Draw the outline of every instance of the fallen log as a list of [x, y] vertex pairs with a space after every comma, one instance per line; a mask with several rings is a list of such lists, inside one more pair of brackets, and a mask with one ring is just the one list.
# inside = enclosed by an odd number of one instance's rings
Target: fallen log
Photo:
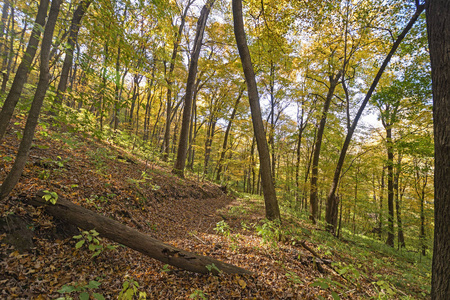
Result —
[[[55, 204], [51, 204], [43, 199], [45, 192], [39, 191], [35, 198], [26, 200], [25, 202], [37, 207], [44, 206], [45, 212], [57, 218], [75, 225], [85, 230], [95, 229], [101, 236], [124, 245], [141, 253], [165, 263], [185, 270], [204, 274], [209, 273], [218, 274], [219, 270], [225, 273], [234, 274], [252, 274], [252, 272], [230, 264], [222, 262], [211, 257], [203, 256], [188, 252], [163, 243], [162, 242], [110, 218], [100, 215], [73, 203], [59, 196]], [[216, 268], [212, 267], [213, 263]]]

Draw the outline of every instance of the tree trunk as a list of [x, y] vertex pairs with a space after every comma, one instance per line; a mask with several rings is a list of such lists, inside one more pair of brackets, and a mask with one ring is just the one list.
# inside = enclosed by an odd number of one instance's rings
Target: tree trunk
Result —
[[246, 81], [254, 131], [257, 143], [260, 161], [260, 170], [265, 203], [266, 217], [270, 220], [280, 219], [280, 212], [276, 195], [273, 179], [271, 175], [270, 156], [263, 124], [256, 81], [249, 50], [247, 44], [244, 27], [242, 12], [242, 0], [233, 0], [232, 3], [234, 27], [234, 31]]
[[402, 168], [401, 163], [402, 165], [402, 154], [398, 152], [398, 156], [394, 181], [395, 202], [396, 206], [396, 211], [398, 234], [397, 239], [398, 237], [398, 248], [404, 248], [405, 246], [405, 242], [401, 213], [401, 200], [403, 195], [404, 189], [404, 187], [401, 193], [400, 190], [400, 177]]
[[[334, 224], [335, 222], [330, 218], [336, 213], [327, 210], [331, 209], [337, 209], [337, 206], [332, 203], [336, 198], [334, 196], [339, 183], [340, 177], [346, 154], [348, 149], [354, 132], [361, 116], [381, 77], [390, 60], [400, 44], [420, 15], [424, 9], [424, 5], [420, 5], [406, 26], [397, 38], [374, 79], [349, 129], [344, 142], [335, 171], [329, 194], [327, 198], [327, 203], [326, 224]], [[333, 232], [336, 229], [329, 225], [326, 225], [328, 231]]]
[[[229, 134], [231, 130], [231, 126], [236, 114], [239, 103], [244, 90], [242, 88], [239, 93], [238, 97], [235, 103], [224, 135], [224, 140], [223, 142], [221, 154], [219, 160], [217, 164], [218, 166], [217, 168], [216, 181], [220, 182], [220, 179], [223, 167], [223, 163], [227, 149], [228, 141]], [[250, 171], [249, 174], [251, 174]]]
[[[42, 198], [46, 193], [40, 191], [34, 199], [27, 200], [28, 203], [38, 207], [43, 206], [47, 213], [57, 218], [77, 226], [85, 230], [90, 230], [94, 229], [102, 236], [131, 248], [143, 254], [156, 259], [164, 263], [189, 271], [206, 274], [210, 272], [207, 268], [213, 264], [220, 270], [225, 273], [236, 274], [253, 274], [251, 272], [236, 266], [222, 262], [213, 258], [194, 254], [163, 243], [146, 234], [140, 232], [108, 217], [102, 216], [69, 201], [63, 198], [59, 197], [55, 205], [50, 204]], [[211, 272], [216, 275], [218, 270], [212, 269]]]
[[433, 102], [434, 135], [435, 149], [435, 167], [434, 186], [435, 190], [434, 203], [435, 222], [431, 288], [431, 299], [447, 299], [450, 294], [450, 241], [449, 237], [450, 229], [450, 160], [449, 156], [450, 150], [450, 130], [449, 126], [450, 118], [450, 59], [448, 51], [450, 48], [450, 28], [448, 25], [450, 18], [450, 2], [446, 0], [427, 0], [427, 25], [431, 63]]
[[56, 95], [54, 102], [57, 106], [62, 104], [63, 95], [67, 89], [67, 85], [69, 72], [72, 67], [73, 61], [73, 55], [82, 18], [93, 0], [82, 0], [79, 4], [73, 14], [69, 31], [69, 36], [67, 42], [64, 60]]
[[394, 157], [392, 135], [392, 128], [390, 124], [387, 124], [386, 129], [387, 156], [387, 162], [388, 196], [388, 236], [386, 242], [387, 246], [394, 247], [394, 185], [393, 187], [394, 179], [393, 169]]
[[8, 82], [11, 71], [11, 67], [14, 54], [14, 50], [15, 28], [15, 18], [14, 14], [15, 10], [13, 6], [11, 8], [11, 21], [12, 23], [10, 33], [9, 49], [9, 53], [6, 52], [7, 48], [5, 45], [5, 53], [2, 55], [5, 55], [3, 63], [3, 67], [6, 70], [2, 70], [3, 75], [1, 89], [0, 94], [2, 94], [6, 93], [7, 82]]
[[186, 86], [185, 102], [182, 119], [182, 125], [181, 129], [176, 161], [173, 168], [172, 172], [183, 178], [186, 161], [191, 116], [193, 97], [197, 72], [198, 62], [205, 28], [209, 13], [215, 1], [216, 0], [209, 0], [202, 9], [197, 23], [196, 36], [194, 42], [194, 47], [192, 51], [191, 59], [189, 67], [189, 71]]
[[41, 54], [40, 73], [39, 80], [31, 106], [22, 138], [15, 161], [11, 170], [5, 179], [0, 189], [0, 201], [6, 198], [19, 180], [26, 162], [33, 139], [36, 126], [38, 122], [39, 116], [48, 86], [50, 78], [49, 69], [49, 58], [51, 43], [53, 37], [53, 33], [62, 0], [53, 0], [51, 6], [46, 26], [45, 26], [41, 49]]
[[379, 237], [380, 241], [382, 239], [383, 227], [383, 203], [384, 199], [385, 179], [385, 167], [383, 166], [381, 177], [380, 188], [380, 195], [379, 200], [380, 198], [379, 211], [380, 209], [379, 218]]
[[19, 99], [24, 85], [27, 80], [31, 67], [32, 62], [35, 56], [38, 46], [40, 38], [41, 30], [44, 26], [48, 8], [49, 0], [41, 0], [39, 6], [34, 26], [30, 36], [29, 42], [25, 53], [19, 66], [10, 90], [3, 105], [0, 115], [0, 143], [2, 140]]
[[[327, 95], [325, 100], [319, 125], [317, 132], [316, 140], [314, 150], [311, 173], [310, 200], [311, 209], [310, 213], [310, 218], [315, 225], [317, 220], [318, 214], [318, 200], [317, 196], [318, 190], [317, 184], [318, 180], [318, 170], [321, 147], [328, 112], [334, 93], [336, 87], [342, 74], [340, 70], [336, 75], [330, 75], [329, 82], [329, 87]], [[336, 224], [335, 223], [334, 219], [332, 224]]]
[[185, 22], [188, 10], [190, 6], [194, 1], [193, 0], [189, 0], [187, 4], [181, 17], [181, 22], [177, 33], [175, 37], [171, 59], [170, 61], [169, 72], [166, 77], [167, 87], [167, 102], [166, 117], [164, 137], [163, 144], [163, 161], [167, 161], [169, 153], [170, 145], [170, 132], [172, 112], [172, 77], [175, 66], [178, 49], [181, 40]]

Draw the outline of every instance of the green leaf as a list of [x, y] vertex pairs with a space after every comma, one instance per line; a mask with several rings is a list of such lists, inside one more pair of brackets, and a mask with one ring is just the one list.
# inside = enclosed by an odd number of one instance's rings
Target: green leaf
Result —
[[314, 287], [318, 286], [322, 288], [322, 289], [326, 289], [330, 286], [326, 283], [321, 281], [316, 281], [310, 285], [312, 286], [310, 287]]
[[98, 293], [93, 293], [93, 295], [92, 295], [95, 299], [100, 300], [105, 300], [104, 296]]
[[87, 287], [90, 288], [98, 288], [101, 284], [100, 282], [93, 280], [91, 280], [88, 285]]
[[79, 295], [79, 299], [82, 300], [89, 300], [89, 293], [85, 292], [83, 292]]
[[65, 285], [60, 289], [57, 291], [60, 293], [70, 293], [76, 290], [74, 286], [66, 285]]
[[340, 300], [340, 296], [335, 292], [333, 291], [331, 294], [334, 300]]
[[78, 249], [82, 247], [85, 242], [85, 240], [80, 240], [80, 241], [76, 243], [75, 248]]

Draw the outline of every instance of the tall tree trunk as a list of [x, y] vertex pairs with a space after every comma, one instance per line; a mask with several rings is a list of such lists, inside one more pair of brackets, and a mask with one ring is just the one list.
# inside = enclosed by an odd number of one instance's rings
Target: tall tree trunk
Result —
[[385, 167], [383, 166], [381, 177], [380, 190], [380, 194], [379, 201], [380, 199], [379, 210], [380, 210], [379, 217], [379, 237], [380, 241], [382, 239], [383, 227], [383, 203], [384, 199], [385, 179]]
[[394, 158], [394, 153], [392, 137], [392, 128], [390, 124], [387, 124], [386, 129], [387, 156], [387, 168], [388, 190], [388, 236], [386, 242], [387, 246], [394, 247], [394, 184], [394, 174], [393, 170]]
[[405, 246], [405, 241], [402, 223], [401, 210], [401, 201], [404, 189], [401, 193], [400, 190], [400, 177], [402, 168], [401, 163], [402, 165], [402, 154], [398, 153], [395, 176], [394, 177], [394, 192], [396, 208], [397, 225], [398, 239], [398, 248], [404, 248]]
[[45, 27], [44, 32], [41, 49], [41, 56], [39, 81], [35, 93], [28, 116], [23, 135], [13, 167], [5, 179], [0, 189], [0, 201], [6, 198], [19, 180], [26, 162], [31, 146], [33, 139], [36, 126], [38, 122], [39, 116], [48, 86], [50, 78], [49, 69], [49, 57], [53, 33], [62, 0], [53, 0], [51, 6], [47, 23]]
[[44, 26], [48, 8], [49, 0], [41, 0], [39, 6], [34, 26], [32, 31], [30, 37], [26, 51], [19, 66], [10, 90], [6, 98], [0, 113], [0, 143], [2, 140], [21, 94], [24, 85], [27, 80], [31, 67], [32, 62], [35, 56], [38, 46], [41, 34], [41, 30]]
[[270, 156], [263, 124], [256, 81], [249, 50], [247, 44], [244, 27], [242, 12], [242, 0], [233, 0], [232, 3], [234, 27], [234, 31], [241, 60], [246, 80], [251, 111], [253, 126], [259, 154], [260, 162], [262, 185], [264, 195], [266, 215], [267, 219], [272, 220], [280, 219], [280, 212], [276, 195], [273, 179], [271, 175]]
[[300, 198], [300, 172], [301, 152], [301, 148], [303, 133], [306, 127], [307, 123], [308, 122], [304, 122], [304, 112], [303, 103], [302, 101], [302, 106], [300, 119], [300, 123], [298, 127], [298, 133], [296, 151], [296, 155], [295, 174], [296, 198], [296, 202], [299, 202]]
[[271, 154], [271, 163], [272, 177], [276, 184], [276, 169], [275, 146], [275, 97], [274, 93], [275, 77], [275, 66], [272, 60], [270, 63], [270, 77], [269, 82], [270, 104], [270, 122], [268, 143], [269, 143]]
[[6, 69], [2, 71], [2, 82], [0, 94], [2, 94], [6, 93], [7, 82], [8, 82], [11, 71], [11, 67], [14, 54], [14, 50], [15, 28], [15, 18], [14, 13], [15, 11], [13, 5], [11, 8], [11, 24], [12, 22], [10, 33], [9, 49], [9, 53], [6, 53], [7, 48], [5, 45], [4, 62], [4, 66], [2, 66]]
[[184, 172], [188, 147], [188, 142], [192, 107], [193, 97], [197, 72], [198, 61], [202, 44], [203, 36], [209, 13], [215, 1], [216, 0], [208, 0], [202, 9], [197, 24], [196, 34], [189, 67], [189, 71], [186, 86], [186, 92], [184, 102], [185, 102], [184, 106], [180, 136], [180, 138], [177, 153], [177, 157], [172, 172], [183, 178], [184, 176]]
[[5, 34], [6, 36], [5, 30], [7, 27], [6, 25], [8, 21], [8, 13], [10, 5], [10, 4], [9, 0], [4, 0], [6, 1], [3, 1], [2, 13], [0, 23], [0, 53], [6, 53], [6, 51], [2, 51], [3, 45], [3, 38]]
[[331, 218], [337, 213], [330, 210], [337, 210], [337, 206], [334, 202], [336, 201], [335, 193], [338, 186], [340, 177], [346, 154], [348, 149], [354, 132], [365, 108], [379, 81], [391, 58], [406, 35], [412, 27], [424, 9], [424, 5], [420, 5], [408, 23], [400, 34], [399, 34], [390, 51], [383, 62], [368, 91], [349, 129], [343, 144], [335, 171], [333, 179], [327, 199], [326, 226], [327, 230], [333, 233], [336, 229], [332, 224], [337, 223]]
[[315, 225], [318, 217], [318, 200], [317, 196], [318, 190], [317, 184], [318, 180], [318, 171], [320, 154], [322, 141], [326, 123], [327, 116], [329, 109], [334, 93], [335, 89], [339, 82], [342, 72], [338, 71], [336, 75], [330, 75], [329, 80], [329, 86], [326, 98], [324, 104], [321, 117], [317, 131], [317, 133], [314, 150], [311, 173], [310, 200], [311, 209], [310, 214], [310, 218]]
[[226, 130], [225, 129], [224, 139], [220, 156], [219, 160], [217, 164], [218, 166], [217, 168], [216, 181], [220, 182], [220, 179], [223, 167], [223, 163], [227, 149], [228, 141], [229, 134], [231, 130], [231, 126], [236, 114], [239, 103], [244, 90], [242, 89], [241, 89], [234, 105], [233, 108]]
[[82, 0], [77, 7], [74, 12], [72, 18], [66, 47], [65, 56], [56, 95], [54, 102], [55, 105], [62, 105], [63, 95], [66, 92], [69, 73], [72, 67], [73, 63], [73, 55], [75, 47], [82, 18], [93, 0]]
[[434, 137], [435, 159], [434, 193], [435, 217], [434, 240], [431, 288], [431, 297], [433, 300], [438, 299], [447, 299], [450, 294], [450, 241], [449, 237], [450, 227], [450, 160], [449, 156], [450, 150], [450, 130], [449, 126], [450, 118], [450, 57], [448, 51], [450, 48], [450, 28], [448, 25], [450, 18], [450, 2], [446, 0], [426, 0], [427, 8], [426, 13], [431, 65], [433, 100]]
[[207, 134], [205, 144], [204, 168], [203, 175], [204, 175], [208, 174], [208, 166], [210, 158], [211, 149], [214, 135], [215, 135], [215, 127], [217, 122], [217, 118], [213, 115], [210, 116], [210, 121], [208, 125]]
[[189, 0], [187, 4], [181, 17], [181, 22], [177, 33], [175, 37], [172, 54], [170, 62], [169, 71], [166, 76], [167, 88], [167, 100], [166, 117], [164, 137], [163, 144], [163, 161], [167, 161], [170, 149], [170, 133], [172, 113], [172, 85], [173, 81], [172, 77], [175, 66], [178, 49], [181, 40], [185, 22], [188, 10], [190, 6], [194, 1], [193, 0]]

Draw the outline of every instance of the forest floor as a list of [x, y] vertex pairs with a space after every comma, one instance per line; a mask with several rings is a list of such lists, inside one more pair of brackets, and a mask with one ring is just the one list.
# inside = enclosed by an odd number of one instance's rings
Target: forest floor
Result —
[[[60, 297], [72, 297], [77, 300], [81, 292], [87, 292], [93, 298], [117, 298], [122, 291], [138, 298], [139, 292], [145, 292], [147, 299], [412, 299], [426, 299], [429, 295], [430, 266], [429, 259], [419, 263], [417, 257], [391, 250], [371, 239], [357, 238], [335, 239], [306, 220], [292, 215], [287, 209], [283, 209], [283, 223], [281, 227], [264, 220], [263, 199], [258, 196], [225, 194], [219, 186], [191, 174], [183, 180], [170, 173], [170, 168], [156, 161], [142, 159], [108, 142], [100, 142], [84, 134], [70, 132], [66, 126], [53, 126], [41, 124], [37, 132], [30, 156], [20, 181], [7, 201], [0, 204], [0, 299], [52, 299]], [[98, 213], [112, 218], [173, 246], [221, 260], [252, 271], [255, 275], [204, 275], [176, 269], [109, 240], [103, 238], [93, 252], [89, 249], [87, 243], [77, 248], [79, 229], [71, 227], [33, 207], [23, 203], [24, 199], [33, 198], [42, 188]], [[0, 147], [0, 182], [4, 180], [14, 161], [24, 120], [19, 118], [8, 130], [8, 134]], [[10, 242], [14, 239], [20, 240], [20, 244]], [[96, 250], [100, 250], [99, 255], [92, 257]]]

